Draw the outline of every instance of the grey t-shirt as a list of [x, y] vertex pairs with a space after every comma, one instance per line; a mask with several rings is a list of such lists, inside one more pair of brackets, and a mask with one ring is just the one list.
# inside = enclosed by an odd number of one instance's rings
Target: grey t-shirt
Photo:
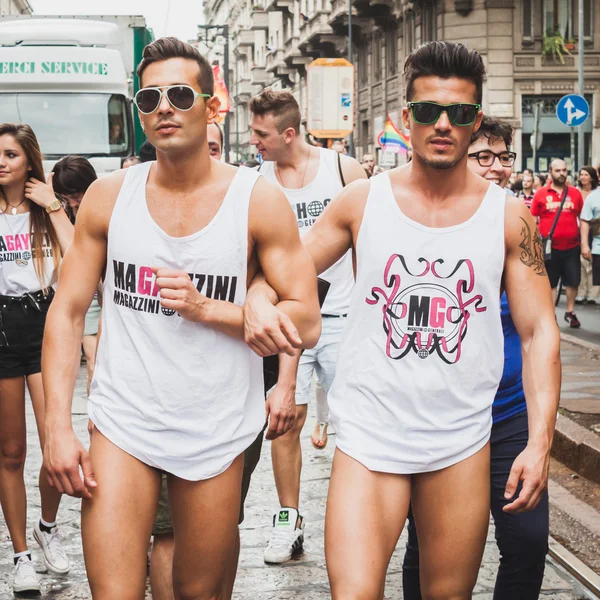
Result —
[[[587, 221], [600, 217], [600, 188], [598, 188], [590, 193], [586, 199], [580, 216], [581, 219]], [[600, 234], [594, 237], [593, 240], [591, 249], [591, 253], [600, 255]]]

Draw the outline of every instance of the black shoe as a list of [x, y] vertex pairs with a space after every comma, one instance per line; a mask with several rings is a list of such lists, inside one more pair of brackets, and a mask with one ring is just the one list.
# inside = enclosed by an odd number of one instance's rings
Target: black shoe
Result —
[[566, 322], [568, 322], [570, 327], [573, 328], [579, 328], [581, 325], [580, 321], [576, 318], [575, 312], [565, 312], [564, 318]]
[[596, 300], [592, 298], [588, 298], [586, 303], [591, 305], [595, 305], [597, 304]]
[[588, 299], [582, 296], [578, 296], [575, 300], [575, 304], [580, 305], [586, 304], [587, 300]]

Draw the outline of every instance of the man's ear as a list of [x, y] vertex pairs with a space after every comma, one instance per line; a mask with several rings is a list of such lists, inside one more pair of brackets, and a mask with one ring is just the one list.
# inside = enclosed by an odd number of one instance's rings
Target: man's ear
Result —
[[213, 96], [206, 100], [206, 115], [208, 124], [215, 122], [218, 115], [221, 104], [220, 100], [217, 96]]

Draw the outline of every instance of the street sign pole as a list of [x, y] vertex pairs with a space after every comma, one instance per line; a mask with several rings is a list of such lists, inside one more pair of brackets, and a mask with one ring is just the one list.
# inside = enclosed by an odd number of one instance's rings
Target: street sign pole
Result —
[[573, 180], [573, 185], [575, 182], [575, 172], [576, 174], [575, 165], [575, 132], [576, 128], [571, 126], [570, 131], [570, 152], [571, 164]]
[[[348, 61], [353, 64], [353, 53], [352, 26], [352, 0], [348, 0]], [[354, 137], [352, 131], [349, 135], [349, 144], [350, 156], [355, 157], [354, 141]], [[354, 89], [355, 83], [353, 80], [352, 85]], [[353, 111], [355, 110], [353, 105]]]
[[[578, 27], [579, 31], [578, 50], [578, 74], [579, 94], [584, 98], [584, 0], [579, 0], [578, 15]], [[578, 128], [578, 169], [580, 170], [584, 163], [584, 149], [585, 135], [582, 123]], [[577, 170], [574, 175], [579, 172]]]

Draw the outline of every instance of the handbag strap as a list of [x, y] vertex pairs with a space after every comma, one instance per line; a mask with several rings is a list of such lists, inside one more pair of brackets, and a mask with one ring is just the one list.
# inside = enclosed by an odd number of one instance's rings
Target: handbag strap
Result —
[[568, 194], [568, 187], [566, 184], [564, 189], [562, 198], [560, 206], [555, 217], [551, 228], [548, 235], [548, 238], [552, 238], [554, 233], [561, 213]]

